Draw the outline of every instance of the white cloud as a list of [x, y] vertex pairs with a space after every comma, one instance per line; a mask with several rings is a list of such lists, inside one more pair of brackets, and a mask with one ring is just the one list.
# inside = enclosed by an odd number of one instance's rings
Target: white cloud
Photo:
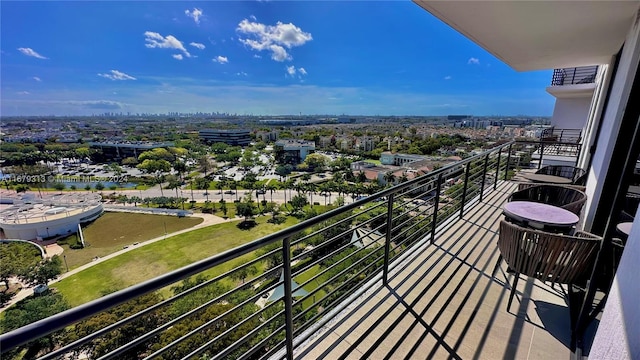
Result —
[[298, 74], [298, 78], [302, 78], [302, 76], [307, 75], [307, 71], [303, 68], [301, 67], [296, 69], [295, 66], [291, 65], [293, 66], [287, 66], [286, 69], [287, 75], [291, 77], [295, 77], [296, 74]]
[[180, 54], [174, 54], [171, 56], [175, 59], [179, 60], [183, 60], [183, 56]]
[[194, 19], [195, 23], [198, 24], [200, 23], [200, 18], [203, 14], [203, 12], [201, 9], [195, 8], [194, 7], [193, 11], [185, 10], [185, 12], [186, 16], [187, 16]]
[[448, 75], [448, 76], [443, 77], [445, 78], [443, 79], [448, 80], [452, 79], [452, 77]]
[[38, 82], [41, 82], [42, 81], [39, 77], [35, 76], [33, 77], [32, 78], [32, 79]]
[[99, 73], [96, 75], [112, 80], [136, 80], [136, 78], [125, 73], [121, 72], [117, 70], [111, 70], [110, 73]]
[[479, 65], [480, 63], [479, 59], [477, 58], [472, 57], [468, 60], [468, 64]]
[[32, 49], [30, 48], [17, 48], [22, 54], [40, 59], [48, 59], [48, 58], [43, 56]]
[[274, 26], [264, 24], [243, 19], [238, 25], [236, 31], [241, 33], [247, 35], [247, 38], [237, 38], [240, 42], [256, 51], [270, 51], [272, 60], [281, 62], [287, 60], [291, 60], [292, 58], [286, 49], [303, 45], [307, 42], [312, 40], [312, 35], [303, 31], [298, 27], [291, 23], [285, 24], [279, 22]]
[[245, 76], [245, 77], [249, 75], [245, 72], [239, 72], [237, 73], [236, 74], [236, 75], [241, 76]]
[[148, 48], [163, 48], [174, 49], [182, 51], [186, 57], [191, 57], [191, 55], [185, 48], [182, 42], [176, 38], [172, 35], [168, 35], [164, 37], [160, 34], [156, 32], [147, 31], [144, 33], [146, 44], [144, 45]]
[[199, 49], [202, 50], [205, 48], [205, 45], [201, 43], [192, 42], [188, 45], [190, 45]]
[[31, 94], [27, 91], [19, 91], [21, 92], [17, 92], [17, 94], [22, 95], [27, 95]]
[[257, 21], [257, 19], [254, 15], [250, 15], [249, 18], [254, 21]]
[[228, 58], [224, 56], [217, 56], [216, 58], [212, 59], [212, 61], [217, 62], [221, 64], [224, 64], [228, 63]]
[[255, 58], [259, 58], [258, 59], [262, 58], [260, 55], [256, 54], [255, 53], [253, 57]]

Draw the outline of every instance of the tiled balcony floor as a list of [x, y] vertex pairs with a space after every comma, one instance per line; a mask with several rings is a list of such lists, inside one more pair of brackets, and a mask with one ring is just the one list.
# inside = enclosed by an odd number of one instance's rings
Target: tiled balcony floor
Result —
[[502, 218], [501, 208], [506, 199], [517, 187], [511, 183], [500, 183], [497, 190], [487, 195], [482, 203], [469, 210], [465, 216], [437, 236], [434, 245], [424, 246], [416, 257], [390, 276], [389, 287], [380, 286], [361, 297], [360, 301], [324, 327], [308, 342], [296, 350], [296, 358], [367, 359], [568, 359], [571, 353], [569, 348], [570, 336], [569, 313], [563, 290], [523, 276], [519, 282], [513, 304], [508, 313], [506, 306], [513, 276], [505, 273], [506, 267], [504, 261], [493, 280], [491, 276], [499, 253], [496, 245], [499, 222]]

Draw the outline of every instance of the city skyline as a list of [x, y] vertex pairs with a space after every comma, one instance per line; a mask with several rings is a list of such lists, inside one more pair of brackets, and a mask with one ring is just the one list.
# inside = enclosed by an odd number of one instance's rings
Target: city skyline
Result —
[[434, 116], [452, 114], [550, 116], [555, 99], [544, 91], [551, 78], [551, 70], [518, 73], [411, 2], [312, 2], [224, 2], [202, 3], [154, 2], [45, 2], [9, 2], [2, 5], [2, 116], [37, 115], [90, 115], [108, 112], [121, 113], [216, 112], [243, 115], [321, 114]]

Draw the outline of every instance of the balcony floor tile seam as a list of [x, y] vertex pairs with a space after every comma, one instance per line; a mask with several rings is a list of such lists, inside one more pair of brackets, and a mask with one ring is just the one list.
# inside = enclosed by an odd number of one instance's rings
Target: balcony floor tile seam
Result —
[[[486, 264], [485, 267], [489, 267], [493, 262], [492, 260], [494, 259], [490, 259]], [[481, 275], [482, 271], [477, 272], [479, 273], [479, 276], [481, 276], [480, 273]], [[461, 284], [466, 282], [462, 281]], [[471, 252], [473, 252], [472, 250]], [[411, 306], [410, 304], [409, 306]]]
[[[513, 184], [509, 182], [503, 182], [499, 188], [498, 186], [498, 189], [502, 189], [506, 188], [510, 190], [514, 188]], [[504, 197], [511, 193], [511, 191], [502, 191], [502, 193], [499, 200], [500, 204], [504, 202]], [[479, 202], [475, 204], [474, 208], [482, 207], [487, 205], [487, 198], [486, 198], [482, 201], [484, 202]], [[490, 194], [497, 195], [500, 191], [493, 190], [486, 195]], [[382, 296], [382, 292], [377, 291], [373, 293], [378, 297]], [[435, 250], [437, 249], [430, 247], [432, 246], [427, 246], [426, 249], [432, 248], [431, 251]], [[495, 206], [493, 208], [497, 209], [500, 207]], [[416, 262], [416, 259], [413, 259], [412, 262]], [[424, 254], [420, 254], [419, 256], [424, 256]], [[468, 211], [467, 216], [470, 216]], [[439, 251], [443, 251], [444, 250], [438, 249]], [[457, 220], [458, 223], [461, 220]], [[320, 340], [321, 342], [321, 338], [319, 338]], [[459, 228], [458, 231], [456, 232], [459, 232]], [[478, 211], [477, 208], [476, 211]], [[486, 217], [485, 220], [487, 220]], [[449, 256], [451, 256], [450, 253]]]

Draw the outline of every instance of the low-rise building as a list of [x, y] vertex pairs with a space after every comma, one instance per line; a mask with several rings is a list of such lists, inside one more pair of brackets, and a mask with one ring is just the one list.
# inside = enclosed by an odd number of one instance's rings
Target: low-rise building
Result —
[[424, 156], [409, 154], [402, 154], [387, 152], [382, 152], [380, 159], [381, 164], [388, 165], [403, 166], [412, 162], [417, 161], [424, 160]]
[[244, 146], [249, 145], [251, 141], [250, 130], [242, 129], [203, 129], [199, 131], [199, 137], [205, 142], [210, 143], [215, 143], [219, 142], [234, 146]]
[[174, 142], [165, 142], [161, 143], [149, 142], [88, 142], [89, 146], [101, 150], [103, 156], [108, 160], [120, 160], [129, 157], [133, 157], [137, 158], [141, 153], [156, 148], [165, 148], [174, 146]]
[[311, 141], [297, 140], [279, 140], [274, 145], [275, 158], [278, 163], [289, 164], [298, 164], [304, 161], [307, 155], [315, 152], [315, 143]]

